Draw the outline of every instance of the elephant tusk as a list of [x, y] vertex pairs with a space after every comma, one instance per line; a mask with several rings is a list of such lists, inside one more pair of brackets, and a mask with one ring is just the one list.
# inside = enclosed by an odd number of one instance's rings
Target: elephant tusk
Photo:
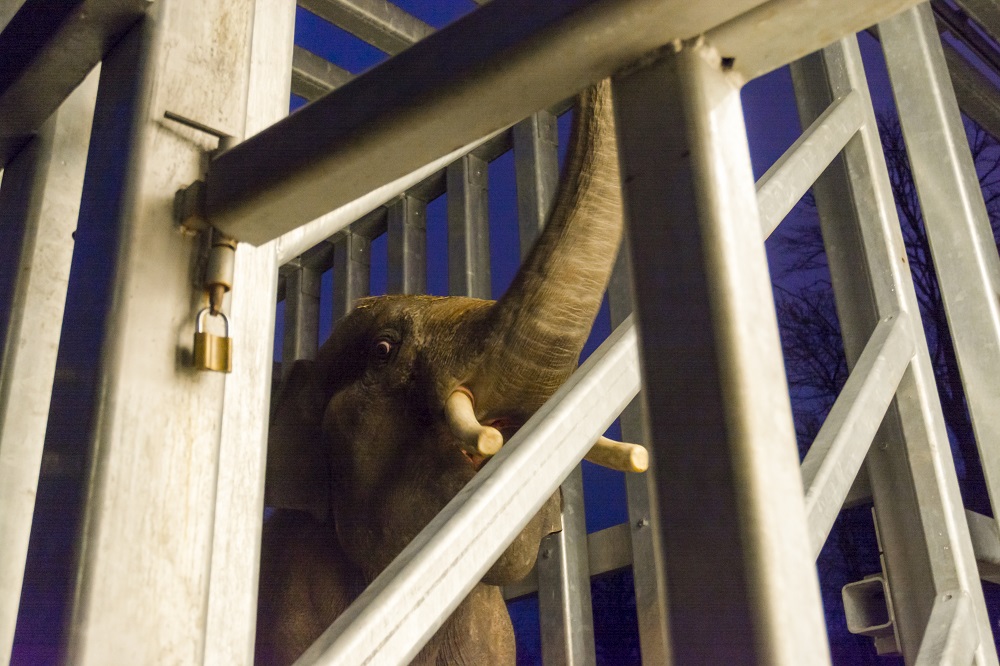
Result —
[[645, 472], [648, 468], [649, 457], [647, 449], [641, 445], [619, 442], [601, 436], [585, 457], [590, 462], [615, 470], [627, 472]]
[[470, 453], [481, 456], [491, 456], [497, 453], [503, 445], [503, 437], [499, 430], [490, 426], [483, 425], [476, 419], [471, 395], [466, 390], [458, 389], [451, 394], [444, 405], [448, 424], [453, 434], [461, 441], [464, 448]]

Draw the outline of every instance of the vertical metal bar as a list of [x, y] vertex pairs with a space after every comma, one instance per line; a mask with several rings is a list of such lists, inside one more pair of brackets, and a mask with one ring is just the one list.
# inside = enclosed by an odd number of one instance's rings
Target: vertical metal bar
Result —
[[1000, 323], [1000, 260], [948, 71], [931, 7], [925, 3], [880, 24], [879, 31], [919, 200], [965, 392], [966, 399], [994, 512], [1000, 510]]
[[[561, 485], [562, 501], [562, 529], [544, 538], [540, 545], [538, 562], [539, 608], [543, 664], [596, 664], [582, 470], [578, 465]], [[514, 130], [515, 172], [517, 192], [521, 255], [527, 257], [553, 205], [559, 179], [556, 118], [548, 112], [541, 112], [519, 123]]]
[[0, 194], [0, 249], [5, 255], [0, 265], [0, 334], [3, 340], [3, 355], [0, 370], [0, 536], [0, 657], [0, 663], [9, 663], [20, 600], [59, 341], [73, 249], [72, 233], [76, 226], [98, 79], [98, 68], [84, 81], [6, 168]]
[[584, 500], [582, 470], [578, 465], [560, 486], [562, 497], [562, 530], [545, 537], [541, 542], [537, 561], [542, 657], [543, 664], [570, 664], [576, 666], [596, 663]]
[[[625, 474], [625, 481], [632, 553], [632, 562], [641, 654], [643, 662], [649, 664], [669, 664], [671, 660], [667, 622], [666, 585], [664, 578], [664, 567], [654, 536], [659, 527], [653, 523], [651, 474]], [[608, 294], [611, 326], [614, 330], [631, 315], [633, 310], [632, 298], [631, 251], [626, 233], [609, 285]], [[651, 438], [644, 432], [645, 414], [645, 403], [640, 394], [621, 414], [620, 421], [623, 440], [633, 442], [642, 442], [649, 448]]]
[[405, 194], [389, 206], [387, 218], [388, 234], [388, 262], [387, 289], [389, 293], [404, 294], [426, 294], [427, 269], [426, 264], [426, 214], [427, 202]]
[[998, 663], [951, 456], [913, 287], [857, 41], [852, 35], [791, 66], [801, 121], [805, 127], [835, 99], [856, 90], [865, 96], [866, 118], [862, 128], [814, 187], [848, 364], [853, 368], [880, 319], [894, 314], [909, 317], [916, 350], [866, 460], [900, 645], [908, 663], [916, 658], [936, 597], [959, 588], [969, 595], [982, 640], [976, 654], [976, 664]]
[[719, 53], [699, 42], [689, 42], [642, 68], [616, 78], [614, 89], [624, 197], [632, 248], [649, 428], [660, 547], [665, 568], [671, 649], [676, 663], [761, 664], [829, 664], [819, 589], [809, 543], [794, 434], [738, 88], [724, 70]]
[[[100, 358], [99, 368], [75, 389], [92, 404], [81, 419], [80, 435], [92, 448], [67, 662], [83, 665], [117, 663], [197, 663], [203, 661], [211, 571], [225, 374], [199, 372], [190, 367], [194, 314], [203, 303], [192, 291], [192, 274], [199, 242], [179, 232], [173, 216], [173, 193], [200, 177], [205, 153], [216, 148], [217, 138], [164, 118], [168, 112], [211, 128], [220, 136], [243, 136], [249, 53], [254, 4], [251, 0], [180, 0], [149, 5], [147, 16], [119, 41], [103, 62], [92, 139], [100, 148], [89, 155], [73, 267], [68, 302], [79, 299], [64, 325], [75, 333], [74, 360], [85, 366]], [[245, 362], [237, 341], [233, 362]]]
[[282, 375], [286, 378], [295, 360], [315, 358], [319, 343], [319, 315], [321, 275], [318, 270], [301, 264], [300, 260], [295, 260], [294, 269], [286, 274], [284, 329], [282, 356]]
[[336, 240], [334, 248], [334, 296], [333, 301], [335, 322], [350, 312], [357, 300], [370, 294], [370, 241], [366, 236], [347, 230]]
[[[207, 612], [204, 664], [212, 666], [253, 663], [268, 424], [269, 414], [278, 265], [276, 241], [258, 248], [243, 244], [237, 247], [234, 283], [230, 312], [237, 355], [232, 374], [227, 378], [223, 405], [209, 592]], [[246, 109], [245, 135], [253, 135], [287, 115], [296, 7], [282, 0], [255, 0]]]
[[559, 180], [557, 117], [548, 111], [541, 111], [513, 126], [513, 146], [515, 162], [515, 176], [518, 205], [518, 220], [521, 256], [526, 257], [548, 217], [554, 202]]
[[449, 257], [449, 294], [483, 298], [491, 298], [488, 214], [488, 171], [486, 162], [474, 155], [470, 154], [449, 165], [446, 173]]

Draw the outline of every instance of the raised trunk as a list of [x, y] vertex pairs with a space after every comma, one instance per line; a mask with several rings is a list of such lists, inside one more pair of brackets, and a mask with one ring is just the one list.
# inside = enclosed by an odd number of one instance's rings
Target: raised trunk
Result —
[[609, 80], [583, 93], [576, 106], [567, 161], [552, 216], [504, 297], [495, 306], [491, 315], [491, 335], [487, 343], [487, 360], [470, 387], [476, 398], [477, 414], [480, 418], [532, 413], [574, 370], [599, 308], [615, 260], [622, 230], [622, 211], [617, 152]]

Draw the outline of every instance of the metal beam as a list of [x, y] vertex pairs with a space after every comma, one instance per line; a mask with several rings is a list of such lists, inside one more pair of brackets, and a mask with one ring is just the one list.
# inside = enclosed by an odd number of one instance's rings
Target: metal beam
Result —
[[388, 293], [405, 294], [426, 294], [427, 268], [426, 245], [426, 216], [427, 202], [408, 195], [403, 195], [389, 206], [387, 211], [388, 239], [388, 264], [387, 287]]
[[1000, 509], [1000, 376], [1000, 301], [997, 290], [1000, 283], [1000, 259], [987, 211], [930, 7], [925, 6], [905, 12], [879, 26], [885, 57], [930, 248], [965, 393], [965, 397], [993, 510]]
[[4, 352], [0, 369], [0, 534], [4, 535], [0, 543], [0, 663], [9, 663], [15, 630], [44, 445], [73, 248], [72, 235], [77, 223], [97, 87], [97, 70], [81, 85], [7, 166], [0, 188], [0, 297], [0, 347]]
[[150, 0], [69, 0], [62, 2], [39, 0], [16, 0], [0, 6], [0, 169], [6, 164], [121, 37], [144, 14]]
[[318, 270], [307, 266], [299, 265], [285, 275], [285, 297], [284, 330], [282, 353], [282, 376], [287, 377], [290, 372], [295, 360], [315, 358], [319, 343], [319, 329], [321, 274]]
[[310, 101], [314, 100], [343, 85], [353, 77], [351, 73], [300, 47], [296, 46], [294, 50], [292, 73], [291, 93]]
[[[218, 139], [162, 118], [170, 111], [238, 137], [243, 135], [255, 1], [249, 0], [180, 0], [149, 5], [149, 16], [132, 28], [103, 61], [92, 140], [103, 149], [90, 152], [72, 269], [65, 322], [77, 342], [64, 358], [84, 369], [71, 390], [86, 408], [74, 444], [92, 453], [81, 536], [67, 662], [83, 665], [117, 663], [198, 663], [204, 660], [210, 596], [227, 592], [212, 579], [215, 547], [230, 540], [219, 536], [216, 515], [220, 488], [220, 457], [227, 378], [221, 373], [197, 372], [189, 366], [195, 314], [202, 304], [192, 292], [192, 272], [200, 245], [179, 231], [174, 218], [173, 194], [200, 174], [206, 152], [215, 149]], [[261, 472], [261, 411], [256, 412], [256, 436], [232, 421], [231, 441], [249, 443]], [[247, 362], [237, 340], [234, 365]], [[233, 567], [252, 584], [251, 568]], [[263, 411], [267, 402], [261, 399], [247, 405]], [[261, 397], [267, 385], [261, 380], [253, 385]], [[259, 478], [248, 482], [260, 497]], [[242, 621], [238, 627], [246, 640], [249, 628]], [[252, 534], [243, 544], [255, 548]], [[223, 37], [194, 39], [192, 34]]]
[[548, 111], [540, 111], [514, 126], [512, 134], [518, 207], [518, 222], [521, 256], [526, 257], [548, 217], [554, 202], [559, 180], [557, 116]]
[[641, 334], [647, 414], [658, 543], [665, 569], [671, 652], [676, 663], [761, 664], [829, 664], [818, 582], [808, 537], [795, 438], [757, 206], [739, 90], [716, 51], [695, 39], [644, 67], [614, 79], [614, 103], [621, 158], [622, 189], [632, 251], [636, 309]]
[[630, 320], [610, 335], [605, 342], [442, 511], [419, 534], [334, 624], [301, 656], [300, 664], [407, 663], [433, 634], [561, 482], [579, 463], [592, 444], [640, 388], [635, 331]]
[[369, 295], [370, 289], [370, 250], [371, 242], [368, 237], [348, 230], [335, 241], [334, 270], [333, 318], [335, 322], [350, 312], [359, 298]]
[[468, 155], [446, 167], [447, 193], [449, 284], [449, 294], [491, 299], [491, 288], [488, 201], [488, 167], [485, 161], [473, 155]]
[[433, 28], [386, 0], [298, 0], [300, 6], [385, 52], [392, 55], [400, 52], [434, 32]]
[[[207, 173], [207, 211], [210, 221], [231, 236], [257, 245], [297, 227], [398, 178], [458, 147], [519, 121], [535, 111], [547, 108], [676, 38], [693, 36], [763, 1], [739, 0], [692, 3], [681, 0], [574, 0], [540, 4], [534, 0], [496, 0], [461, 19], [214, 160]], [[810, 23], [822, 18], [809, 12]]]

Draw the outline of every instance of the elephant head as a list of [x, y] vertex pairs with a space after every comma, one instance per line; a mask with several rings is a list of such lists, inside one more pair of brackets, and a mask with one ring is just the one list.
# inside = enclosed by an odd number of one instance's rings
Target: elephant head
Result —
[[[614, 262], [622, 227], [617, 156], [608, 82], [584, 93], [578, 101], [566, 167], [551, 219], [505, 295], [496, 302], [461, 297], [387, 296], [363, 299], [336, 327], [313, 361], [297, 363], [279, 399], [268, 445], [267, 504], [285, 508], [266, 525], [262, 558], [258, 653], [278, 661], [293, 658], [310, 644], [357, 595], [475, 474], [487, 456], [524, 423], [573, 372], [598, 310]], [[461, 659], [465, 663], [496, 663], [514, 658], [510, 621], [496, 585], [517, 581], [532, 569], [540, 540], [558, 524], [558, 492], [523, 530], [417, 660]]]

